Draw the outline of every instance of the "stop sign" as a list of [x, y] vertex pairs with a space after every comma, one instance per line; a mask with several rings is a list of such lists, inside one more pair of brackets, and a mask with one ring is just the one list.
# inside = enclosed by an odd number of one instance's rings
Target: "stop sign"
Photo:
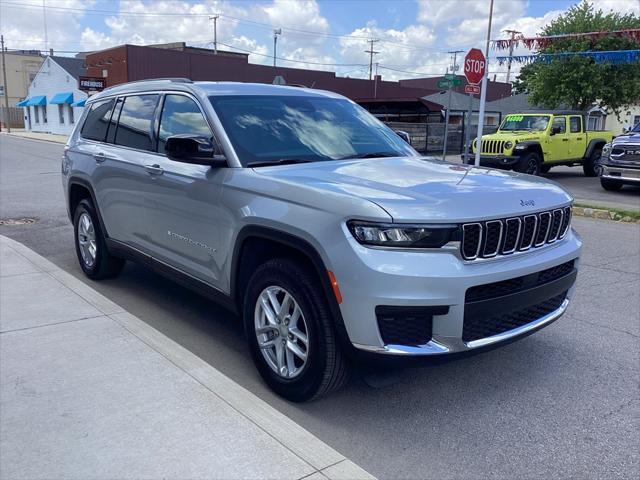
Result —
[[464, 61], [464, 73], [468, 82], [471, 84], [477, 84], [481, 82], [486, 70], [486, 60], [482, 51], [476, 48], [472, 48], [466, 55]]

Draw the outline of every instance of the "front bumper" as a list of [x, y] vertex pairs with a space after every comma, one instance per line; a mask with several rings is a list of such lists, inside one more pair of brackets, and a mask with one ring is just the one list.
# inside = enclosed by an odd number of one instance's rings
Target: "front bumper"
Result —
[[[379, 354], [397, 356], [447, 357], [505, 343], [544, 327], [559, 318], [566, 310], [573, 294], [576, 270], [558, 281], [518, 293], [473, 304], [466, 299], [467, 290], [473, 287], [527, 276], [572, 261], [577, 270], [582, 241], [573, 231], [560, 241], [539, 249], [486, 260], [465, 261], [453, 252], [397, 251], [367, 248], [353, 240], [352, 246], [361, 261], [349, 265], [349, 270], [335, 269], [344, 300], [340, 307], [345, 326], [351, 342], [358, 350]], [[526, 324], [482, 338], [464, 339], [466, 309], [475, 308], [482, 316], [482, 309], [501, 309], [505, 304], [514, 307], [532, 305], [541, 299], [557, 297], [560, 291], [563, 296], [552, 311], [547, 311]], [[430, 340], [423, 344], [396, 344], [383, 341], [375, 308], [380, 307], [431, 307], [436, 314], [432, 315]]]
[[[512, 168], [521, 158], [517, 156], [497, 155], [493, 156], [483, 155], [480, 158], [480, 165], [489, 167], [498, 168]], [[467, 163], [471, 165], [475, 164], [475, 154], [471, 154]], [[463, 162], [465, 161], [463, 153], [461, 156]]]
[[602, 173], [600, 177], [608, 179], [621, 181], [627, 183], [640, 184], [640, 165], [636, 166], [609, 165], [605, 164], [602, 167]]

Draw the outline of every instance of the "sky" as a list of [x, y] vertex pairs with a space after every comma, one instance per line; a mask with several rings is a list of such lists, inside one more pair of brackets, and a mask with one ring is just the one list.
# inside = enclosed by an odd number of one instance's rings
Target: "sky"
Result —
[[[72, 56], [75, 52], [97, 50], [126, 43], [147, 44], [183, 41], [190, 45], [213, 48], [213, 22], [208, 16], [218, 14], [218, 49], [251, 52], [249, 62], [273, 64], [273, 29], [283, 29], [278, 39], [277, 62], [283, 66], [335, 71], [342, 76], [367, 78], [369, 65], [368, 39], [376, 39], [374, 61], [378, 72], [386, 80], [441, 75], [452, 67], [452, 52], [477, 47], [484, 51], [489, 10], [488, 0], [223, 0], [0, 0], [0, 30], [9, 49], [54, 49], [55, 54]], [[505, 29], [517, 30], [534, 37], [543, 26], [579, 0], [495, 0], [491, 39], [506, 38]], [[596, 8], [640, 15], [640, 0], [592, 0]], [[503, 81], [506, 76], [506, 68], [490, 60], [489, 75]]]

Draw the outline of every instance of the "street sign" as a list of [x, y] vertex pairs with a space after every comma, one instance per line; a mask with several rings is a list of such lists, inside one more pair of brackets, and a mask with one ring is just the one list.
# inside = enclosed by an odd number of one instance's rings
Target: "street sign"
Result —
[[470, 84], [479, 84], [484, 76], [486, 69], [486, 60], [484, 55], [481, 50], [474, 48], [467, 53], [464, 62], [464, 73], [467, 79]]
[[469, 85], [465, 85], [464, 91], [468, 94], [480, 94], [480, 87], [479, 85], [471, 84], [467, 84]]
[[440, 89], [447, 89], [451, 87], [451, 82], [448, 80], [439, 80], [437, 83], [437, 87]]
[[453, 87], [457, 87], [461, 86], [463, 82], [462, 82], [461, 78], [454, 78], [450, 79], [440, 80], [437, 83], [437, 88], [442, 89], [449, 89]]
[[461, 78], [456, 78], [452, 80], [451, 79], [451, 83], [453, 87], [457, 87], [462, 86], [463, 83]]
[[452, 80], [456, 78], [456, 76], [455, 74], [447, 73], [444, 76], [444, 78], [448, 80]]

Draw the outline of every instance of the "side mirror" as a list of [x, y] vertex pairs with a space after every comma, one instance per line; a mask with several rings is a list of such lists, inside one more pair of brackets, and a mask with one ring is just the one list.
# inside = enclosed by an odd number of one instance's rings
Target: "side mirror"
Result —
[[406, 142], [406, 143], [411, 144], [411, 140], [410, 136], [406, 131], [396, 130], [395, 129], [395, 133]]
[[211, 166], [214, 167], [222, 167], [227, 166], [226, 158], [222, 155], [216, 154], [217, 148], [211, 138], [204, 136], [183, 134], [168, 137], [165, 144], [165, 152], [170, 159], [179, 162]]
[[556, 125], [557, 126], [552, 126], [551, 135], [555, 135], [563, 132], [561, 127]]

